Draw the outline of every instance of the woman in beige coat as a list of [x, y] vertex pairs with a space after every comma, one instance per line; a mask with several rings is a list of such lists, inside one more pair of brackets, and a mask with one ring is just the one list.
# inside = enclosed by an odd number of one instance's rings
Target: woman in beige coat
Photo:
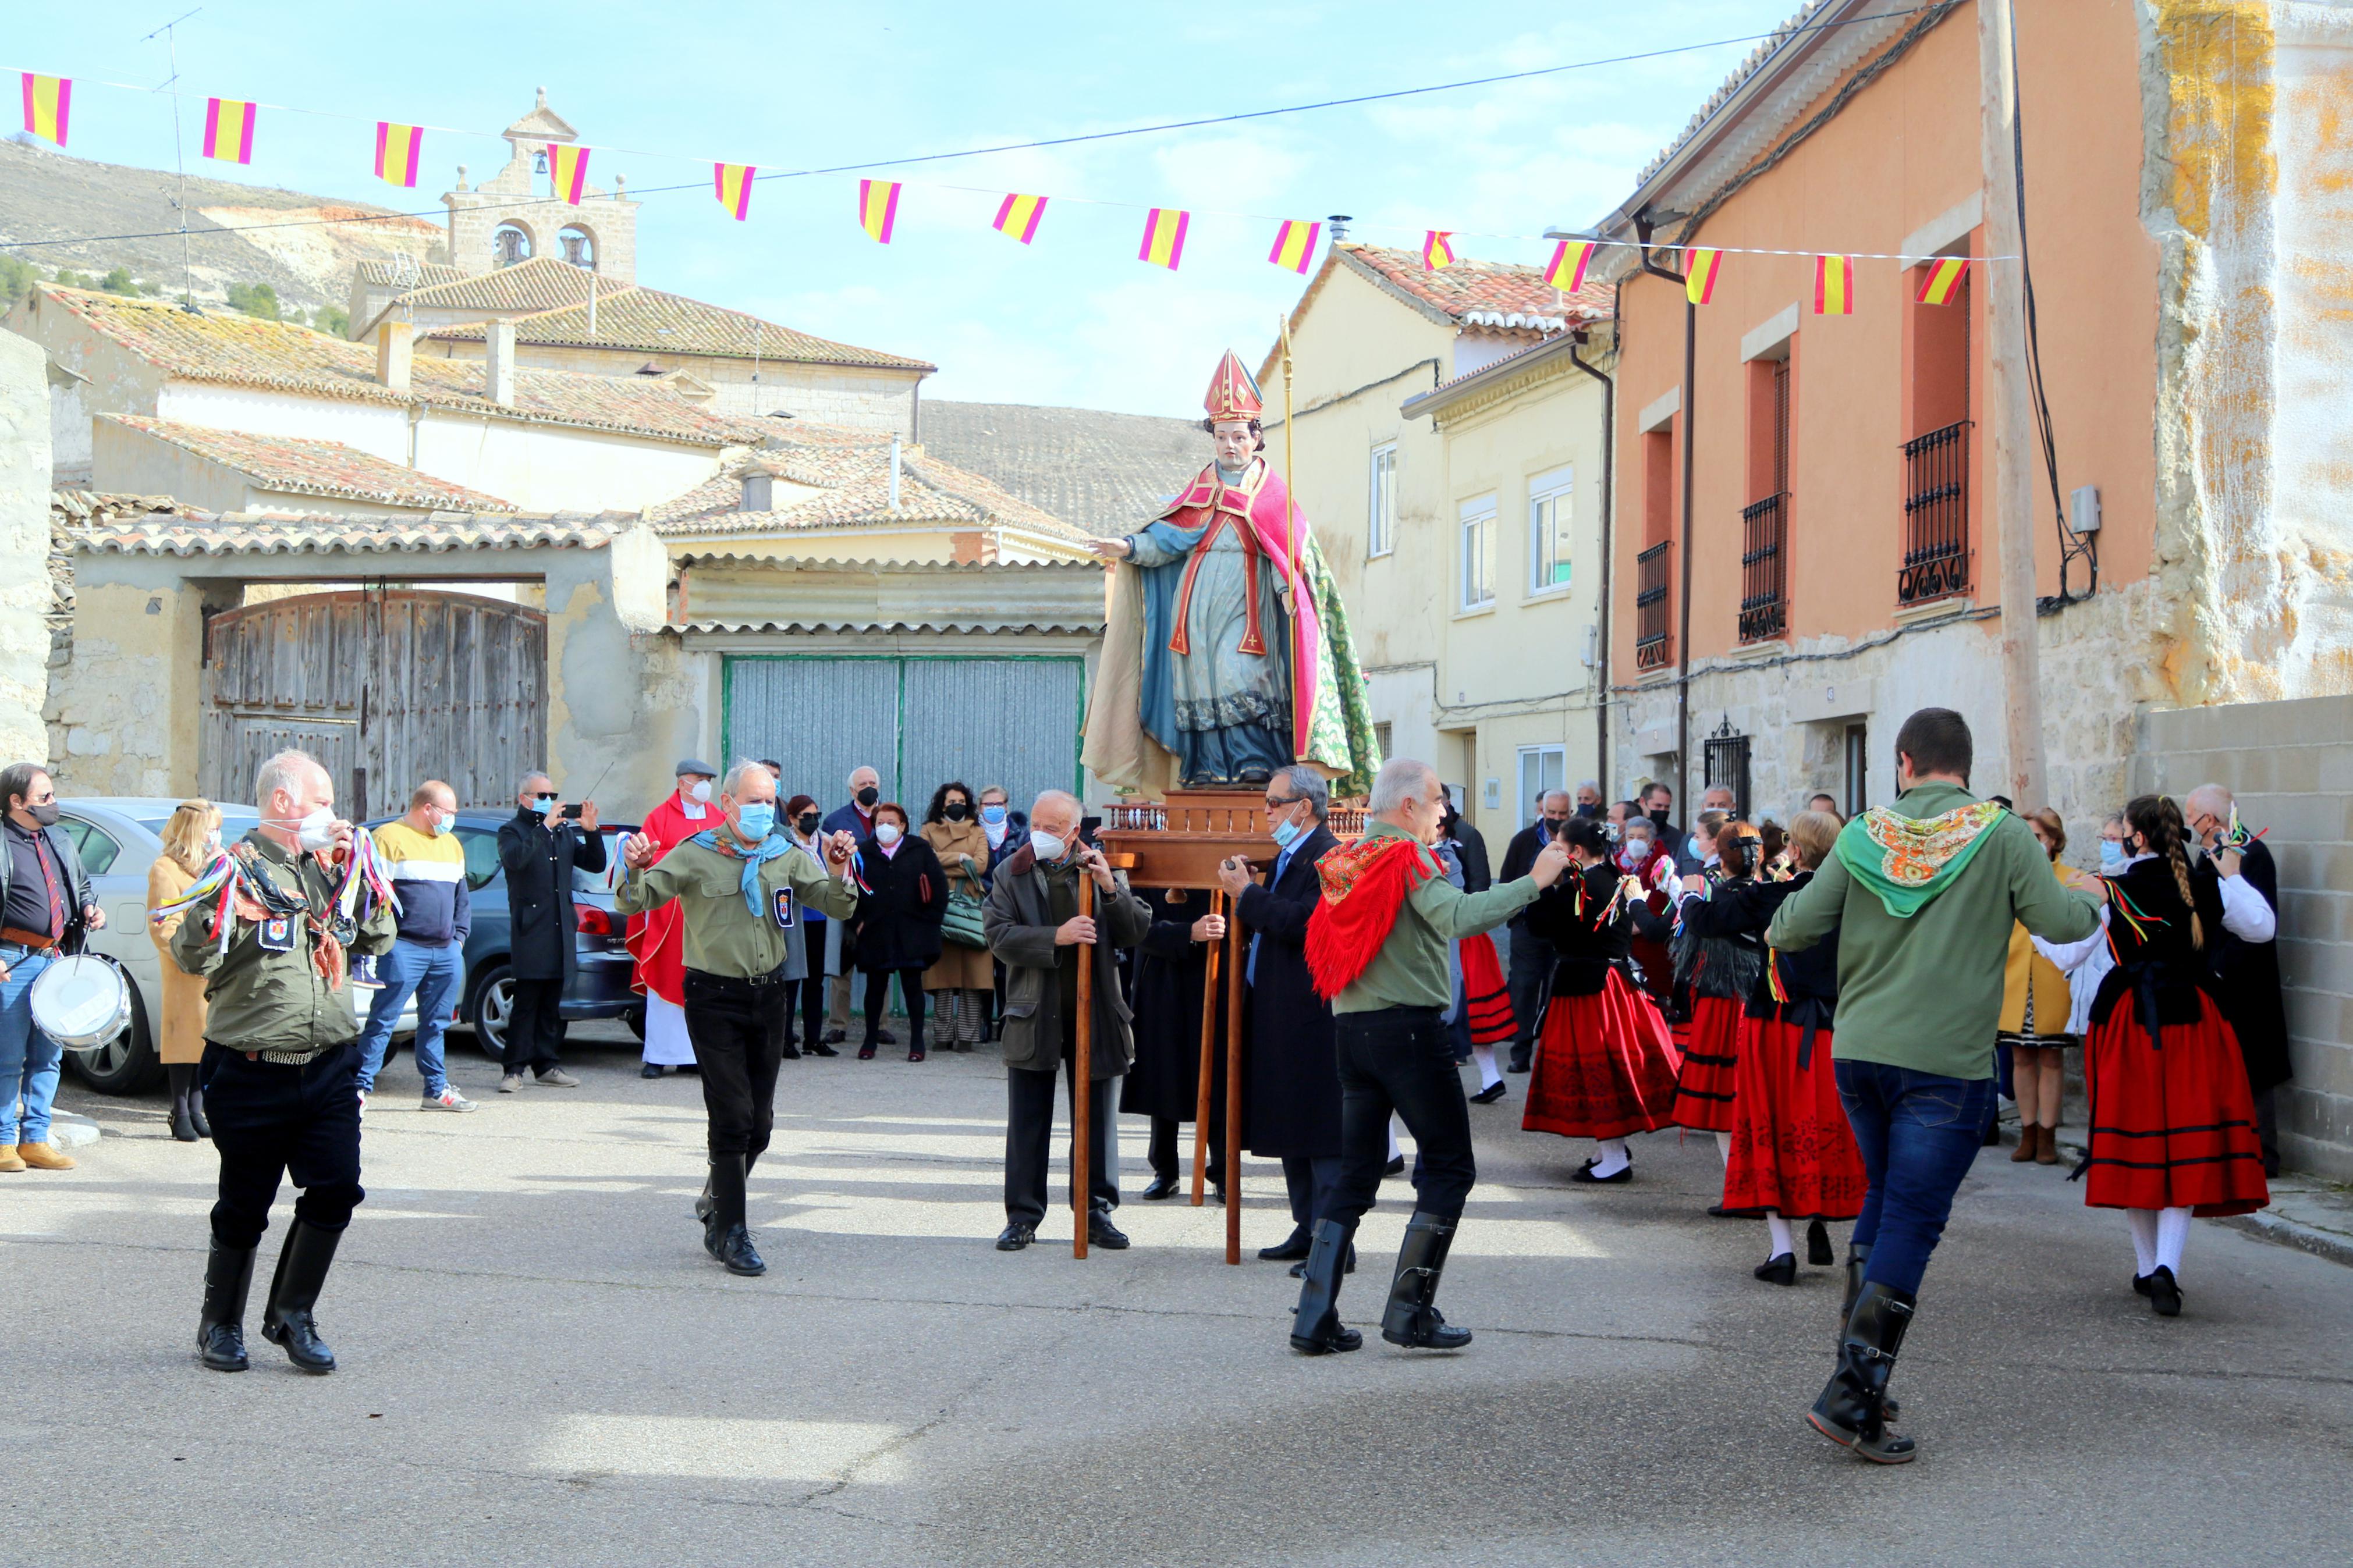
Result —
[[[991, 958], [986, 947], [964, 945], [947, 934], [939, 958], [924, 973], [923, 985], [935, 1005], [935, 1043], [953, 1051], [966, 1052], [986, 1037], [989, 996], [995, 984]], [[950, 782], [936, 790], [921, 831], [944, 870], [952, 898], [976, 914], [987, 893], [982, 879], [991, 860], [987, 838], [975, 811], [973, 793], [961, 782]], [[952, 903], [948, 926], [953, 931], [958, 908]]]
[[[206, 1012], [205, 979], [183, 972], [171, 957], [170, 943], [185, 915], [176, 915], [163, 921], [148, 921], [148, 931], [162, 956], [161, 1030], [156, 1045], [172, 1089], [172, 1135], [181, 1142], [194, 1142], [212, 1134], [204, 1112], [197, 1072], [203, 1051]], [[220, 812], [208, 801], [194, 799], [182, 802], [159, 833], [164, 848], [151, 865], [146, 904], [150, 912], [182, 897], [220, 850]]]

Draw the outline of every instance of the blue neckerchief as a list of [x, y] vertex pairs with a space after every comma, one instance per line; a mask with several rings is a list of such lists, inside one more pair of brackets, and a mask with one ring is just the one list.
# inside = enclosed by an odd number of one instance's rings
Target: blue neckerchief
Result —
[[741, 878], [741, 889], [749, 911], [756, 918], [764, 914], [760, 885], [761, 870], [765, 862], [791, 852], [798, 847], [781, 833], [774, 831], [755, 847], [747, 851], [741, 847], [740, 839], [723, 847], [716, 829], [707, 829], [691, 837], [689, 842], [728, 857], [743, 858], [744, 864]]

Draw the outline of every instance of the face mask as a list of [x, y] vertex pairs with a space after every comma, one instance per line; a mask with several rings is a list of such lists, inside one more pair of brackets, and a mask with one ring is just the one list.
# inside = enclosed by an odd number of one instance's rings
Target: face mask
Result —
[[1302, 827], [1296, 823], [1287, 820], [1274, 822], [1271, 831], [1272, 838], [1280, 847], [1287, 849], [1301, 837]]
[[2100, 865], [2104, 871], [2112, 872], [2121, 869], [2126, 858], [2125, 847], [2120, 842], [2104, 839], [2099, 844]]
[[46, 827], [56, 826], [59, 818], [59, 808], [54, 801], [45, 804], [26, 807], [29, 813], [39, 826]]
[[322, 806], [301, 819], [298, 826], [298, 844], [305, 850], [316, 852], [329, 848], [334, 841], [333, 815], [330, 808]]
[[947, 820], [960, 822], [965, 818], [968, 809], [967, 804], [961, 801], [951, 801], [944, 806], [944, 816]]
[[432, 830], [436, 836], [445, 836], [450, 831], [454, 822], [454, 816], [449, 813], [436, 811], [430, 817]]
[[553, 793], [535, 796], [531, 803], [531, 809], [544, 816], [554, 814], [558, 799]]
[[754, 841], [765, 839], [773, 832], [776, 825], [776, 807], [773, 802], [741, 803], [736, 813], [740, 836]]
[[981, 807], [980, 817], [983, 822], [991, 826], [997, 826], [1006, 822], [1008, 816], [1008, 808], [1001, 805], [986, 805]]
[[1576, 813], [1578, 816], [1589, 819], [1599, 816], [1601, 809], [1598, 803], [1585, 803], [1578, 805]]
[[1636, 839], [1627, 842], [1618, 851], [1617, 859], [1621, 868], [1629, 871], [1637, 870], [1649, 857], [1649, 847], [1646, 840]]
[[856, 800], [860, 805], [871, 808], [879, 799], [879, 789], [875, 786], [871, 785], [860, 788], [856, 795]]
[[1687, 855], [1695, 859], [1714, 858], [1704, 851], [1701, 841], [1695, 834], [1687, 838]]
[[876, 834], [878, 843], [886, 848], [896, 845], [902, 837], [902, 830], [896, 824], [885, 823], [877, 826]]
[[814, 834], [819, 828], [820, 817], [817, 812], [809, 811], [802, 814], [797, 820], [797, 826], [802, 834]]
[[1663, 829], [1668, 824], [1669, 811], [1667, 807], [1655, 807], [1649, 812], [1649, 817], [1654, 824]]
[[710, 780], [698, 780], [685, 793], [688, 798], [699, 804], [707, 804], [712, 796], [712, 785]]
[[1066, 852], [1066, 845], [1062, 839], [1051, 834], [1033, 829], [1030, 836], [1030, 843], [1034, 855], [1041, 861], [1057, 862], [1063, 858]]
[[217, 829], [208, 830], [205, 839], [205, 848], [210, 854], [218, 854], [222, 847], [221, 835]]

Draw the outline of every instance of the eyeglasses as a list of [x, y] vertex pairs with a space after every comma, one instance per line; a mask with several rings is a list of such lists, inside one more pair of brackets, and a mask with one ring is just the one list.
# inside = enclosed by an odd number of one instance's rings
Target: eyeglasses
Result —
[[1293, 805], [1300, 803], [1306, 798], [1303, 796], [1282, 797], [1267, 796], [1264, 803], [1270, 811], [1279, 810]]

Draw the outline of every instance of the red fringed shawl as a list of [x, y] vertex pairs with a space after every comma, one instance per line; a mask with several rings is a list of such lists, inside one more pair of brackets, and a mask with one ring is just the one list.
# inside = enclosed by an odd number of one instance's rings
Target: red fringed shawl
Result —
[[1386, 942], [1407, 895], [1439, 872], [1420, 845], [1409, 838], [1385, 835], [1339, 846], [1325, 854], [1316, 864], [1323, 894], [1310, 916], [1304, 952], [1317, 995], [1329, 1002], [1367, 968]]

